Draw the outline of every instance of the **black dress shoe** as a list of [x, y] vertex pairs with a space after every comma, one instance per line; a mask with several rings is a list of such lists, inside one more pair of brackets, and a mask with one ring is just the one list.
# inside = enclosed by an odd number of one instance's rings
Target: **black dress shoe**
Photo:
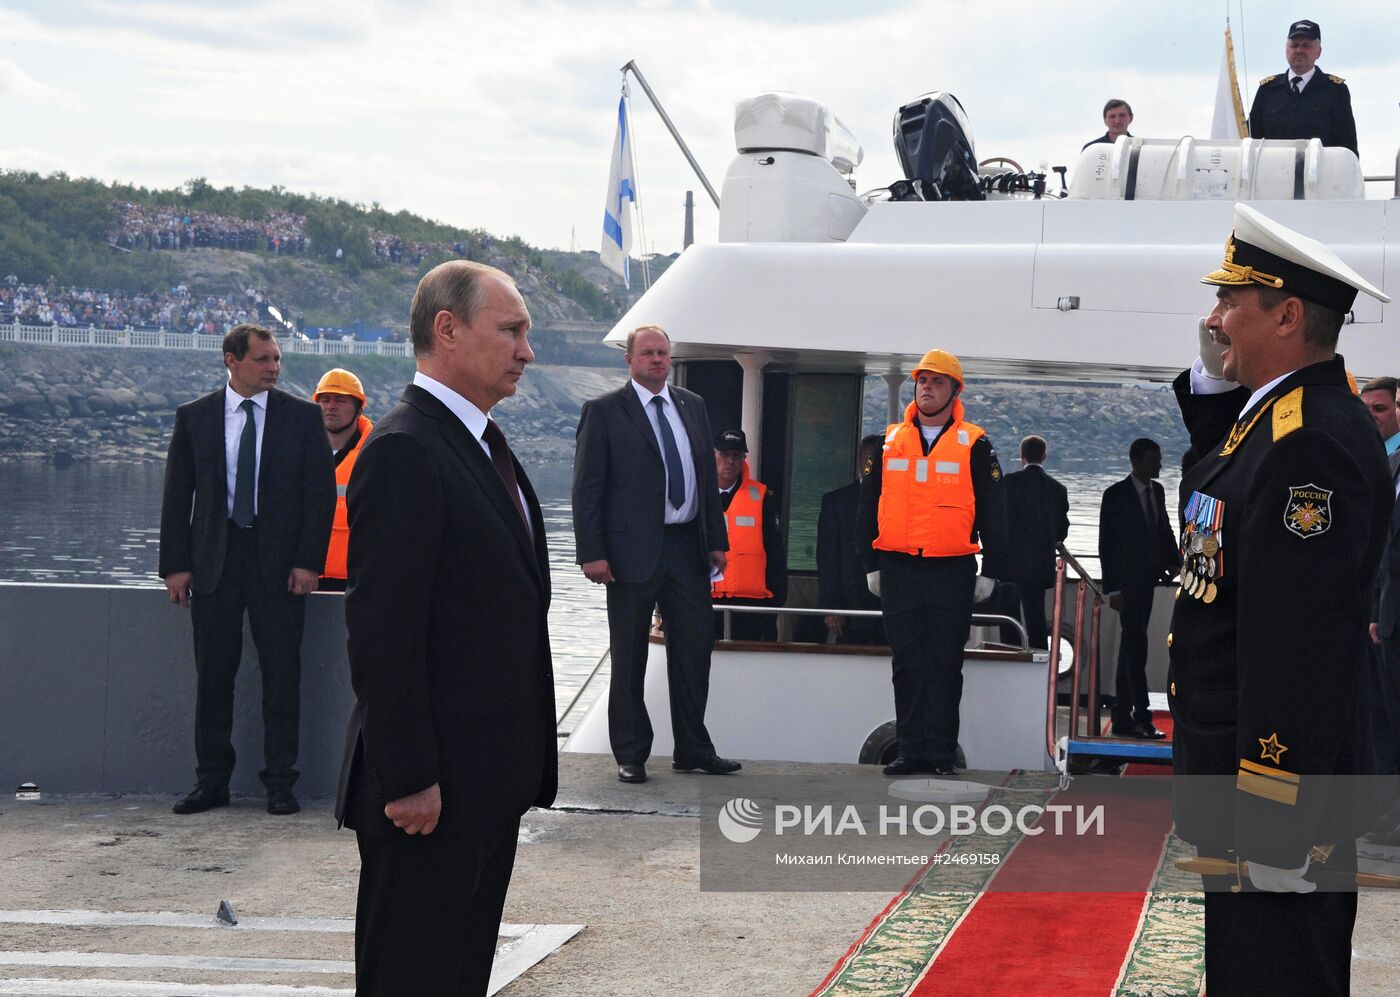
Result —
[[673, 760], [672, 765], [673, 771], [684, 772], [698, 771], [714, 775], [729, 774], [742, 769], [740, 762], [724, 758], [717, 755], [712, 755], [707, 758], [694, 762], [679, 760]]
[[290, 788], [269, 789], [267, 796], [267, 813], [275, 815], [289, 815], [297, 813], [301, 809], [299, 803]]
[[1158, 729], [1150, 722], [1142, 722], [1134, 725], [1132, 736], [1138, 739], [1149, 740], [1160, 740], [1166, 738], [1166, 734], [1162, 731]]
[[957, 769], [953, 764], [937, 763], [932, 766], [931, 771], [933, 775], [940, 776], [950, 776], [959, 774]]
[[885, 776], [903, 776], [923, 773], [928, 774], [934, 773], [937, 767], [933, 763], [923, 759], [911, 757], [900, 754], [891, 762], [883, 767], [882, 771]]
[[625, 783], [644, 783], [648, 778], [643, 763], [625, 763], [619, 765], [617, 771], [619, 780]]
[[174, 813], [184, 815], [199, 813], [215, 808], [227, 806], [229, 802], [229, 795], [226, 787], [220, 790], [212, 790], [197, 786], [190, 794], [175, 803], [172, 808]]

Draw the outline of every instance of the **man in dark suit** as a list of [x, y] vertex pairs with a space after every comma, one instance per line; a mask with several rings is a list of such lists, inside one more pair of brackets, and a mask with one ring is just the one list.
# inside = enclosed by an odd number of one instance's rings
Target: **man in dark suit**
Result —
[[336, 816], [356, 831], [362, 864], [356, 915], [356, 982], [359, 995], [486, 993], [521, 817], [530, 806], [549, 806], [558, 787], [552, 669], [547, 623], [550, 588], [544, 525], [535, 493], [489, 410], [511, 394], [533, 354], [527, 342], [530, 316], [511, 278], [495, 268], [457, 259], [425, 274], [412, 301], [411, 330], [418, 371], [399, 404], [377, 423], [359, 455], [349, 488], [349, 587], [346, 598], [349, 660], [356, 701], [348, 735]]
[[612, 668], [608, 713], [610, 739], [621, 782], [644, 783], [653, 734], [643, 698], [652, 611], [659, 606], [665, 633], [670, 708], [674, 739], [673, 770], [725, 774], [742, 768], [738, 762], [718, 757], [704, 722], [713, 640], [710, 573], [724, 570], [728, 546], [704, 401], [697, 394], [666, 384], [671, 364], [669, 336], [657, 326], [642, 326], [628, 335], [626, 359], [631, 375], [627, 385], [584, 404], [578, 425], [572, 496], [577, 560], [589, 581], [606, 585]]
[[228, 785], [236, 760], [231, 741], [234, 683], [242, 652], [243, 616], [247, 613], [258, 652], [262, 683], [265, 768], [259, 773], [267, 791], [267, 812], [286, 815], [300, 810], [292, 789], [298, 773], [300, 657], [305, 595], [315, 589], [324, 564], [335, 504], [334, 473], [318, 406], [276, 389], [282, 355], [271, 330], [243, 323], [227, 333], [223, 346], [228, 385], [177, 408], [167, 462], [161, 518], [159, 569], [172, 602], [191, 609], [197, 676], [195, 735], [197, 782], [195, 790], [174, 805], [175, 813], [190, 814], [229, 804]]
[[1343, 78], [1328, 74], [1315, 67], [1322, 50], [1319, 25], [1307, 19], [1290, 24], [1285, 54], [1289, 65], [1288, 73], [1267, 76], [1260, 80], [1248, 119], [1251, 137], [1259, 139], [1320, 139], [1323, 145], [1343, 147], [1357, 155], [1358, 144], [1349, 91]]
[[1047, 648], [1047, 627], [1044, 608], [1046, 590], [1055, 583], [1055, 546], [1065, 540], [1069, 529], [1067, 489], [1042, 469], [1049, 448], [1042, 437], [1032, 435], [1022, 439], [1020, 450], [1022, 469], [1007, 475], [1004, 480], [1008, 510], [1008, 566], [1004, 580], [1016, 583], [1031, 648]]
[[[1204, 856], [1240, 864], [1231, 874], [1203, 877], [1206, 986], [1210, 993], [1348, 994], [1357, 895], [1347, 887], [1357, 867], [1355, 840], [1374, 817], [1366, 784], [1370, 753], [1360, 707], [1372, 589], [1392, 512], [1393, 492], [1381, 440], [1353, 391], [1336, 343], [1359, 291], [1390, 301], [1327, 247], [1239, 203], [1222, 265], [1201, 280], [1217, 287], [1217, 304], [1206, 324], [1221, 351], [1217, 367], [1183, 372], [1174, 384], [1199, 462], [1183, 476], [1180, 493], [1186, 557], [1168, 639], [1173, 740], [1173, 809], [1177, 832]], [[1245, 401], [1222, 421], [1218, 400], [1235, 387]]]
[[[866, 570], [855, 539], [861, 485], [866, 475], [872, 471], [883, 444], [883, 435], [871, 434], [861, 440], [857, 453], [855, 481], [822, 495], [819, 517], [816, 555], [820, 605], [828, 609], [880, 610], [882, 601], [870, 591], [866, 578]], [[882, 619], [855, 617], [832, 614], [824, 617], [825, 627], [837, 644], [887, 644]]]
[[1181, 565], [1176, 540], [1165, 509], [1164, 490], [1158, 482], [1162, 463], [1161, 447], [1153, 440], [1139, 437], [1130, 446], [1131, 475], [1104, 491], [1099, 524], [1099, 552], [1103, 584], [1111, 607], [1120, 614], [1121, 631], [1116, 676], [1116, 700], [1113, 710], [1112, 733], [1116, 736], [1156, 739], [1166, 736], [1152, 724], [1146, 679], [1147, 633], [1155, 587], [1168, 573]]
[[[1372, 681], [1367, 688], [1375, 738], [1376, 769], [1378, 774], [1400, 776], [1400, 501], [1392, 512], [1375, 589], [1369, 633], [1373, 644], [1370, 659]], [[1366, 836], [1373, 844], [1400, 845], [1400, 791], [1396, 798]], [[1371, 388], [1377, 381], [1395, 383], [1394, 378], [1379, 378], [1367, 384], [1361, 396], [1377, 423], [1383, 439], [1394, 438], [1395, 434], [1386, 432], [1396, 421], [1394, 413], [1386, 416], [1376, 410], [1381, 407], [1381, 389]], [[1400, 492], [1400, 450], [1388, 456], [1388, 468], [1396, 488]]]

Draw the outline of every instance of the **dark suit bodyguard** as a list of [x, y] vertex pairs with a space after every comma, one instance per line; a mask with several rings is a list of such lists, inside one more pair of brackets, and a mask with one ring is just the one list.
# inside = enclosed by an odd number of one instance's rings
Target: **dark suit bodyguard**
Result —
[[335, 504], [334, 473], [318, 406], [276, 389], [282, 355], [271, 330], [243, 323], [227, 333], [223, 346], [228, 385], [177, 408], [167, 462], [161, 517], [159, 569], [172, 602], [191, 609], [197, 677], [195, 728], [197, 779], [196, 790], [175, 804], [175, 813], [190, 814], [226, 805], [235, 756], [231, 741], [234, 683], [242, 652], [243, 617], [246, 611], [258, 653], [262, 681], [265, 767], [259, 774], [267, 790], [269, 813], [290, 814], [300, 809], [291, 788], [298, 775], [300, 656], [306, 594], [314, 590], [323, 567]]
[[[1177, 394], [1200, 461], [1184, 474], [1181, 489], [1183, 575], [1168, 638], [1174, 739], [1175, 815], [1179, 833], [1205, 856], [1248, 860], [1244, 875], [1205, 878], [1206, 983], [1211, 994], [1270, 993], [1347, 994], [1356, 893], [1342, 891], [1356, 867], [1355, 839], [1373, 818], [1350, 775], [1369, 771], [1357, 698], [1364, 682], [1371, 590], [1394, 499], [1382, 444], [1364, 406], [1350, 391], [1336, 338], [1358, 290], [1390, 300], [1321, 244], [1239, 204], [1222, 268], [1202, 279], [1220, 289], [1206, 327], [1224, 352], [1177, 379]], [[1252, 391], [1242, 408], [1221, 400], [1238, 383], [1233, 400]]]
[[337, 815], [356, 832], [362, 862], [356, 917], [356, 987], [359, 995], [485, 994], [522, 816], [529, 807], [551, 804], [557, 785], [552, 668], [547, 623], [550, 588], [543, 519], [530, 482], [489, 413], [496, 402], [511, 395], [533, 355], [528, 343], [529, 312], [509, 276], [493, 268], [462, 260], [434, 267], [420, 282], [412, 307], [411, 330], [418, 370], [398, 405], [376, 424], [357, 461], [349, 487], [349, 586], [346, 598], [349, 659], [356, 700], [348, 734]]
[[[1056, 547], [1066, 539], [1069, 528], [1069, 501], [1066, 487], [1046, 473], [1043, 466], [1049, 448], [1041, 436], [1030, 435], [1021, 440], [1020, 453], [1022, 469], [1005, 475], [1004, 483], [1007, 500], [1008, 546], [1006, 580], [1015, 584], [1030, 644], [1035, 649], [1046, 649], [1048, 633], [1045, 615], [1045, 593], [1055, 582]], [[1004, 640], [1012, 638], [1011, 634], [1004, 630]]]
[[644, 783], [654, 732], [643, 700], [651, 613], [658, 607], [664, 623], [675, 770], [723, 774], [740, 769], [740, 763], [718, 757], [704, 722], [714, 637], [710, 569], [724, 570], [729, 545], [718, 490], [708, 417], [701, 396], [667, 383], [671, 362], [669, 336], [657, 326], [642, 326], [628, 335], [626, 358], [631, 377], [625, 386], [583, 404], [577, 434], [572, 497], [577, 560], [589, 581], [606, 585], [612, 671], [608, 712], [610, 739], [621, 782]]
[[1121, 629], [1117, 661], [1112, 731], [1115, 736], [1161, 740], [1165, 735], [1153, 725], [1147, 685], [1148, 627], [1157, 583], [1181, 565], [1175, 538], [1166, 513], [1164, 488], [1155, 480], [1160, 474], [1162, 459], [1160, 446], [1152, 439], [1138, 438], [1129, 447], [1131, 475], [1105, 489], [1101, 504], [1098, 545], [1103, 583], [1111, 608], [1118, 612]]

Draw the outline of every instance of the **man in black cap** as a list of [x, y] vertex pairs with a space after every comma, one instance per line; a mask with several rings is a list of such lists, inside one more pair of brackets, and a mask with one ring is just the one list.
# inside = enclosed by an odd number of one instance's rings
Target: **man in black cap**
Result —
[[[787, 592], [787, 564], [776, 495], [767, 486], [751, 477], [748, 465], [746, 434], [740, 429], [725, 429], [717, 435], [714, 446], [718, 486], [730, 547], [722, 577], [712, 581], [712, 595], [716, 608], [728, 606], [784, 605]], [[776, 617], [766, 614], [730, 613], [730, 640], [777, 640]], [[716, 614], [716, 638], [724, 638], [724, 616]]]
[[1324, 146], [1344, 147], [1357, 154], [1357, 138], [1349, 91], [1343, 78], [1322, 72], [1315, 64], [1322, 51], [1320, 29], [1315, 21], [1299, 20], [1290, 25], [1286, 50], [1289, 72], [1261, 78], [1249, 115], [1250, 136], [1259, 139], [1321, 139]]
[[1205, 876], [1205, 963], [1209, 993], [1347, 994], [1355, 900], [1356, 840], [1374, 817], [1350, 776], [1370, 771], [1358, 700], [1364, 688], [1371, 589], [1394, 501], [1383, 445], [1366, 410], [1352, 393], [1336, 340], [1358, 291], [1390, 300], [1326, 247], [1242, 205], [1235, 206], [1235, 226], [1221, 267], [1202, 280], [1219, 288], [1206, 328], [1216, 343], [1174, 385], [1195, 450], [1203, 456], [1184, 474], [1180, 490], [1183, 568], [1168, 638], [1176, 830], [1204, 856], [1234, 863], [1232, 875]]

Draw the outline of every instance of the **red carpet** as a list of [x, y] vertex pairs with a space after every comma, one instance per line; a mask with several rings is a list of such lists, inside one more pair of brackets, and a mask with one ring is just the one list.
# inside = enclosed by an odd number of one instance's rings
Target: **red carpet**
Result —
[[[1141, 912], [1171, 824], [1170, 801], [1158, 791], [1125, 806], [1122, 797], [1116, 797], [1102, 836], [1054, 838], [1047, 834], [1023, 839], [994, 879], [990, 890], [976, 903], [910, 993], [918, 997], [942, 994], [1017, 995], [1055, 994], [1059, 997], [1100, 997], [1112, 993], [1138, 926]], [[1056, 800], [1093, 806], [1101, 797], [1072, 790]], [[1105, 883], [1126, 889], [1115, 892], [1101, 891]]]

